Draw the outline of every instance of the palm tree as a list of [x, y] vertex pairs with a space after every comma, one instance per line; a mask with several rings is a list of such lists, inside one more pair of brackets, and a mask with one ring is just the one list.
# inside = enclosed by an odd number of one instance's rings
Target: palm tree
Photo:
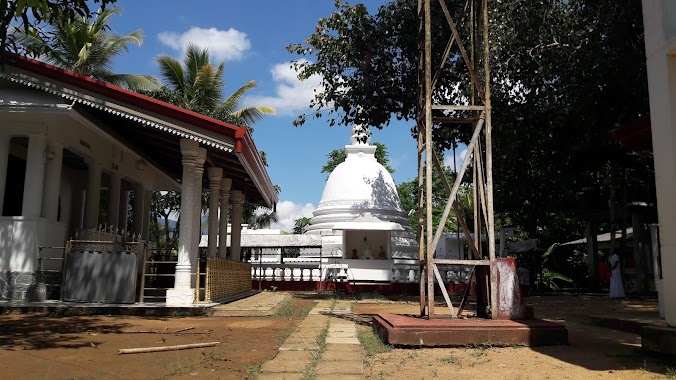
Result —
[[216, 66], [211, 63], [208, 49], [201, 49], [191, 43], [187, 49], [182, 63], [168, 55], [162, 55], [157, 58], [161, 73], [169, 89], [178, 93], [182, 107], [206, 114], [219, 119], [226, 117], [234, 118], [246, 126], [250, 126], [267, 114], [272, 114], [276, 112], [274, 108], [254, 106], [238, 108], [244, 94], [257, 86], [254, 80], [248, 82], [224, 99], [222, 93], [224, 85], [223, 78], [224, 64], [223, 62]]
[[265, 229], [270, 227], [274, 223], [278, 222], [278, 216], [276, 212], [272, 211], [273, 212], [268, 212], [256, 215], [253, 216], [253, 223], [249, 224], [252, 229]]
[[50, 24], [51, 29], [47, 34], [48, 38], [44, 38], [35, 33], [18, 32], [17, 40], [25, 48], [27, 53], [38, 56], [46, 62], [71, 71], [133, 90], [151, 90], [159, 88], [159, 81], [154, 77], [146, 75], [132, 74], [116, 74], [112, 71], [113, 59], [124, 51], [128, 51], [131, 44], [139, 46], [143, 43], [143, 34], [140, 29], [123, 36], [118, 35], [110, 31], [109, 21], [112, 16], [120, 13], [120, 7], [97, 10], [92, 21], [87, 18], [79, 15], [73, 20], [63, 17], [56, 17]]
[[295, 220], [295, 223], [293, 231], [294, 234], [304, 234], [307, 230], [310, 224], [310, 218], [306, 217], [302, 217], [300, 218]]

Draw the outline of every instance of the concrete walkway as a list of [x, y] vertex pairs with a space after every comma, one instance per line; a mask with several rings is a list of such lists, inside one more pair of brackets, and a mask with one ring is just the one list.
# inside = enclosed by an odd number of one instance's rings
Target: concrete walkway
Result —
[[261, 292], [252, 296], [212, 307], [211, 312], [211, 316], [225, 317], [246, 316], [270, 316], [275, 314], [284, 303], [292, 299], [292, 294], [285, 292]]
[[292, 380], [303, 379], [330, 380], [337, 379], [344, 380], [363, 379], [364, 350], [357, 337], [356, 325], [353, 320], [349, 301], [322, 300], [317, 305], [286, 340], [279, 349], [279, 353], [274, 358], [263, 365], [257, 379], [262, 380]]

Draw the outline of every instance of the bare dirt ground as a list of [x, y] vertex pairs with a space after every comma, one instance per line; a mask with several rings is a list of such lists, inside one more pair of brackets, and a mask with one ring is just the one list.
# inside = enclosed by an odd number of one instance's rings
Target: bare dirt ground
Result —
[[[160, 317], [96, 316], [58, 317], [33, 314], [8, 314], [0, 316], [0, 379], [193, 379], [197, 378], [220, 379], [246, 379], [258, 370], [261, 364], [275, 356], [278, 348], [314, 304], [313, 300], [294, 298], [292, 311], [281, 316], [265, 317]], [[220, 346], [179, 351], [121, 355], [117, 354], [118, 349], [220, 341]], [[190, 327], [194, 328], [177, 334], [172, 332]], [[151, 330], [163, 333], [129, 333]]]
[[[527, 302], [534, 306], [537, 317], [564, 321], [568, 328], [570, 345], [547, 347], [512, 347], [502, 348], [482, 346], [467, 348], [423, 348], [419, 349], [379, 347], [366, 359], [365, 370], [367, 379], [415, 380], [420, 379], [450, 378], [539, 379], [676, 379], [676, 360], [644, 353], [640, 347], [640, 336], [633, 334], [592, 326], [587, 318], [591, 315], [606, 314], [639, 318], [657, 314], [656, 303], [636, 300], [613, 301], [601, 296], [559, 296], [555, 297], [530, 297]], [[371, 314], [380, 312], [416, 314], [420, 308], [414, 300], [406, 303], [388, 303], [380, 304], [358, 303], [352, 308], [355, 314]], [[361, 326], [363, 330], [370, 326]]]
[[[209, 318], [205, 317], [138, 317], [92, 316], [64, 317], [18, 314], [0, 315], [0, 379], [57, 379], [241, 379], [252, 378], [262, 364], [276, 355], [278, 348], [314, 303], [312, 294], [297, 294], [286, 316]], [[549, 347], [513, 347], [501, 348], [486, 346], [424, 349], [394, 348], [375, 343], [375, 347], [365, 347], [367, 356], [364, 368], [367, 379], [409, 380], [447, 378], [544, 379], [676, 379], [676, 359], [642, 353], [639, 335], [597, 327], [590, 324], [588, 316], [604, 314], [643, 319], [657, 314], [655, 301], [634, 300], [612, 301], [600, 296], [558, 296], [554, 297], [529, 297], [528, 303], [534, 306], [537, 317], [565, 321], [569, 331], [570, 345]], [[375, 300], [361, 299], [351, 307], [363, 332], [370, 332], [370, 315], [383, 312], [417, 314], [418, 304], [415, 298], [392, 301], [382, 298]], [[192, 350], [126, 355], [117, 355], [117, 349], [171, 345], [221, 340], [221, 346]], [[153, 330], [164, 334], [140, 334], [130, 331]], [[193, 329], [178, 333], [172, 332], [189, 327]]]

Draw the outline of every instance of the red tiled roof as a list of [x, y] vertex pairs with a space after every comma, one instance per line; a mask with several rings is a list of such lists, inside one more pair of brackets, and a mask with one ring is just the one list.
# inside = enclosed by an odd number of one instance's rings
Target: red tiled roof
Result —
[[256, 182], [262, 184], [259, 189], [264, 198], [269, 201], [269, 206], [273, 206], [277, 201], [277, 195], [252, 138], [247, 128], [220, 121], [192, 111], [116, 86], [67, 70], [26, 57], [5, 53], [4, 64], [10, 64], [16, 67], [44, 77], [100, 95], [119, 102], [133, 106], [139, 109], [157, 114], [192, 125], [228, 138], [235, 140], [235, 153], [252, 169], [250, 175], [256, 177]]

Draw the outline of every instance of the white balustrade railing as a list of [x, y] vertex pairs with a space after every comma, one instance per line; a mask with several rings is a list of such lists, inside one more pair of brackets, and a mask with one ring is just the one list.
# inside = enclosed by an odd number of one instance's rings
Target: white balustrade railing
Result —
[[319, 281], [321, 277], [321, 272], [318, 265], [313, 267], [305, 266], [300, 266], [296, 264], [274, 264], [264, 263], [260, 264], [256, 263], [252, 263], [251, 272], [252, 270], [252, 280], [277, 281]]

